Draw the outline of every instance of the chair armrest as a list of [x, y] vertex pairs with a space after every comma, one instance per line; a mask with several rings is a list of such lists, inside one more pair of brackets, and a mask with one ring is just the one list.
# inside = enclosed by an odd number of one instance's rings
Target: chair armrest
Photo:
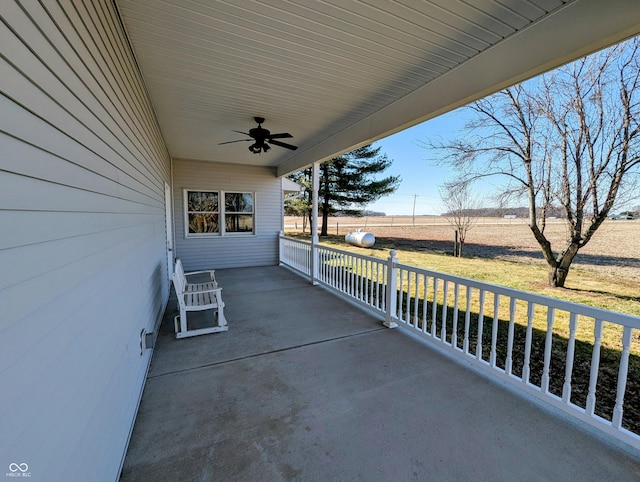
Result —
[[215, 281], [215, 274], [214, 276], [215, 270], [201, 270], [203, 271], [185, 272], [184, 275], [187, 276], [199, 274], [203, 274], [208, 273], [210, 276], [212, 281]]

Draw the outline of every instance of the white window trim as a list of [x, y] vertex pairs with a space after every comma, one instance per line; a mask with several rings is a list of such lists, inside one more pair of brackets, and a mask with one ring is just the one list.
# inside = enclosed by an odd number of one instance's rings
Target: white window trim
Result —
[[[234, 190], [222, 191], [224, 190], [207, 189], [183, 188], [183, 202], [184, 238], [210, 238], [233, 237], [247, 237], [256, 236], [257, 214], [257, 193], [254, 191]], [[206, 192], [218, 194], [218, 232], [214, 233], [189, 233], [188, 192]], [[253, 215], [253, 230], [250, 232], [226, 232], [225, 193], [251, 194], [253, 198], [253, 209], [251, 213], [245, 213]]]

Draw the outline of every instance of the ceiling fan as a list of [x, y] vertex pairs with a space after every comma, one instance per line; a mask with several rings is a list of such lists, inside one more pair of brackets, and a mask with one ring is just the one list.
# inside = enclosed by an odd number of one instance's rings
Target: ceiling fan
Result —
[[270, 144], [289, 149], [296, 150], [297, 146], [289, 144], [277, 140], [275, 139], [289, 138], [294, 137], [288, 133], [283, 133], [271, 134], [270, 131], [262, 127], [261, 124], [264, 123], [265, 119], [261, 117], [254, 117], [254, 120], [258, 123], [258, 127], [250, 129], [248, 133], [234, 130], [233, 132], [237, 132], [249, 136], [251, 139], [243, 139], [219, 143], [218, 145], [240, 142], [251, 141], [256, 141], [248, 147], [252, 153], [256, 154], [270, 150]]

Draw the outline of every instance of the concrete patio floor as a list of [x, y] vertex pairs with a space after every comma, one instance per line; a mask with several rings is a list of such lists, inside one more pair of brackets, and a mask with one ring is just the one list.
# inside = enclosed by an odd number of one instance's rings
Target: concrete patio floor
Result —
[[281, 267], [217, 270], [230, 331], [176, 341], [173, 335], [174, 298], [168, 304], [120, 481], [200, 481], [461, 480], [494, 481], [640, 480], [640, 458], [604, 436], [597, 437], [574, 422], [549, 411], [402, 332], [383, 328], [380, 321]]

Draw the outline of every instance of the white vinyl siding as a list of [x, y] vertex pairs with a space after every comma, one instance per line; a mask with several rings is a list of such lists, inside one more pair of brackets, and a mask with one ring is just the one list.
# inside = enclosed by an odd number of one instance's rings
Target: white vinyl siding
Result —
[[[275, 176], [274, 169], [267, 167], [184, 160], [174, 160], [173, 171], [174, 184], [175, 232], [183, 234], [176, 239], [176, 257], [181, 258], [186, 270], [208, 269], [274, 265], [278, 263], [278, 234], [282, 228], [282, 187], [280, 179]], [[225, 193], [249, 193], [253, 195], [253, 233], [220, 233], [221, 227], [216, 235], [198, 235], [188, 234], [188, 230], [185, 226], [185, 193], [187, 191], [213, 191], [219, 194], [218, 203], [220, 209], [224, 211]]]
[[170, 160], [111, 0], [43, 2], [17, 2], [10, 0], [0, 2], [0, 160], [0, 411], [0, 467], [6, 468], [12, 463], [28, 463], [31, 480], [117, 480], [152, 351], [140, 352], [140, 331], [156, 329], [168, 297], [167, 262], [165, 238], [164, 183], [170, 181]]

